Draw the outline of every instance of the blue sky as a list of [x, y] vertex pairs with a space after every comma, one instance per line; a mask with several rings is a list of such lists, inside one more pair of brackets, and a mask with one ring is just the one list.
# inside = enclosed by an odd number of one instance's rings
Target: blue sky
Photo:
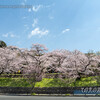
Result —
[[32, 8], [0, 8], [0, 40], [6, 41], [7, 45], [12, 45], [17, 46], [21, 48], [30, 48], [33, 43], [37, 43], [44, 44], [49, 50], [50, 51], [58, 49], [64, 49], [71, 50], [71, 51], [76, 49], [85, 52], [90, 51], [88, 50], [100, 51], [100, 45], [99, 47], [100, 39], [100, 0], [0, 0], [0, 5], [32, 5]]

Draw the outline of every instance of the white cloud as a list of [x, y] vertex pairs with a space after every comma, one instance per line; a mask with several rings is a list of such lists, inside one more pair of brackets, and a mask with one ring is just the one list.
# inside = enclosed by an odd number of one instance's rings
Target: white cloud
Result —
[[33, 5], [32, 8], [30, 8], [29, 7], [28, 12], [34, 11], [32, 12], [35, 12], [39, 11], [40, 8], [44, 8], [45, 9], [55, 6], [55, 3], [54, 3], [50, 5], [44, 5], [38, 4], [40, 5]]
[[8, 37], [8, 33], [4, 34], [3, 33], [2, 37]]
[[38, 19], [36, 19], [38, 18], [34, 19], [32, 26], [35, 27], [38, 23]]
[[28, 12], [31, 12], [32, 11], [30, 7], [28, 10]]
[[31, 11], [36, 12], [39, 10], [39, 9], [43, 7], [43, 5], [35, 5], [33, 6], [31, 7], [33, 8], [29, 8], [28, 11], [29, 12], [33, 12]]
[[39, 5], [37, 6], [33, 6], [32, 10], [35, 12], [37, 12], [42, 6], [43, 8], [43, 5]]
[[10, 37], [15, 38], [13, 37], [17, 37], [13, 34], [10, 34]]
[[31, 38], [32, 36], [39, 35], [39, 37], [43, 36], [48, 34], [50, 32], [47, 30], [43, 30], [45, 29], [40, 30], [40, 28], [36, 28], [33, 30], [32, 31], [28, 36], [28, 38]]
[[39, 11], [40, 8], [44, 8], [45, 9], [49, 8], [56, 5], [55, 4], [54, 2], [53, 4], [49, 5], [40, 5], [42, 4], [37, 5], [33, 5], [31, 9], [30, 7], [28, 10], [28, 12], [34, 11], [32, 12], [35, 12]]
[[63, 33], [71, 31], [70, 30], [68, 27], [67, 29], [65, 29], [61, 32]]
[[13, 38], [17, 37], [19, 36], [17, 36], [11, 32], [4, 34], [2, 34], [2, 37], [8, 38], [9, 37]]
[[42, 7], [44, 6], [42, 5], [34, 5], [33, 7], [28, 9], [28, 12], [32, 12], [30, 11], [36, 12]]

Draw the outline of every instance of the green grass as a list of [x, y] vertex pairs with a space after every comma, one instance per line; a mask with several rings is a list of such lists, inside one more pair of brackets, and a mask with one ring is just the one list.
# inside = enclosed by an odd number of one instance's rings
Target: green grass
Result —
[[69, 85], [65, 82], [59, 79], [55, 79], [51, 78], [50, 79], [46, 78], [43, 78], [41, 82], [37, 82], [35, 86], [38, 87], [65, 87]]
[[0, 86], [2, 87], [6, 86], [11, 87], [30, 87], [29, 83], [23, 78], [0, 78]]
[[70, 87], [74, 87], [77, 86], [77, 87], [81, 86], [79, 87], [84, 86], [100, 86], [99, 82], [98, 84], [96, 78], [94, 77], [89, 77], [87, 78], [81, 78], [81, 80], [74, 82], [76, 83], [72, 82], [71, 84], [67, 84], [67, 82], [65, 82], [59, 79], [48, 79], [44, 78], [41, 82], [36, 83], [36, 87], [68, 87], [66, 86]]
[[[90, 77], [86, 78], [81, 78], [81, 80], [77, 81], [76, 81], [75, 85], [78, 86], [100, 86], [97, 82], [96, 77]], [[72, 84], [73, 86], [73, 83]]]
[[[75, 82], [77, 83], [73, 83], [73, 81], [71, 84], [67, 84], [66, 82], [59, 79], [55, 79], [51, 78], [50, 79], [46, 78], [43, 78], [41, 82], [37, 82], [35, 86], [36, 87], [65, 87], [70, 86], [68, 87], [72, 86], [70, 87], [79, 86], [100, 86], [100, 84], [98, 81], [97, 83], [96, 77], [89, 77], [85, 78], [81, 78], [81, 80], [77, 81]], [[0, 78], [0, 86], [3, 87], [5, 86], [10, 87], [31, 87], [31, 85], [23, 78]], [[98, 79], [100, 78], [98, 77], [97, 77]]]

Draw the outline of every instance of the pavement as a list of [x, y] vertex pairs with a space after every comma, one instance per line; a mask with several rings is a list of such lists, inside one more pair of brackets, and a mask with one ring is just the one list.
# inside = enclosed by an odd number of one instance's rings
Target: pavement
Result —
[[0, 100], [100, 100], [100, 97], [61, 97], [47, 96], [16, 96], [4, 95], [0, 95]]

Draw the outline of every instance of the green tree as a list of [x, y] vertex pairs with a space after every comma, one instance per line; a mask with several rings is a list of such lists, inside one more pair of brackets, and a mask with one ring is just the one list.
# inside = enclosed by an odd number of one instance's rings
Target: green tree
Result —
[[0, 48], [5, 47], [7, 47], [6, 43], [4, 41], [0, 41]]

